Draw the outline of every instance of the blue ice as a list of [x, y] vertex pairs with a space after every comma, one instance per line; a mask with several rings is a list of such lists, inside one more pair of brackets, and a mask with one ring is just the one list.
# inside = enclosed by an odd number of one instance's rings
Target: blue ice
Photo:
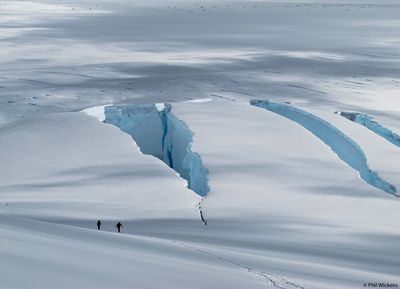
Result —
[[165, 104], [163, 109], [159, 111], [155, 104], [137, 104], [133, 105], [111, 106], [105, 108], [105, 123], [114, 125], [132, 137], [143, 153], [155, 156], [161, 160], [177, 172], [188, 182], [188, 188], [192, 190], [200, 196], [205, 196], [210, 190], [207, 177], [208, 171], [204, 166], [199, 155], [192, 151], [193, 133], [182, 120], [178, 119], [172, 112], [171, 105]]
[[354, 141], [338, 129], [329, 123], [312, 114], [300, 109], [287, 104], [274, 102], [266, 100], [251, 100], [250, 104], [271, 111], [287, 118], [299, 124], [309, 131], [330, 147], [333, 152], [343, 161], [358, 172], [361, 178], [367, 183], [390, 194], [397, 196], [397, 192], [396, 187], [380, 178], [378, 174], [370, 169], [368, 165], [366, 156], [360, 146]]
[[374, 118], [366, 114], [355, 112], [338, 112], [340, 115], [367, 128], [384, 138], [393, 144], [399, 147], [400, 147], [400, 136], [397, 134], [391, 131], [390, 129], [386, 128], [377, 122], [372, 119]]

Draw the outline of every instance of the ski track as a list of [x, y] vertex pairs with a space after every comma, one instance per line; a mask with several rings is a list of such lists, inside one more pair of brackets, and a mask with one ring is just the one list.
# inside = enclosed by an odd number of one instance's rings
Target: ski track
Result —
[[[237, 267], [243, 271], [253, 275], [257, 278], [258, 282], [271, 288], [286, 289], [295, 289], [293, 288], [302, 289], [308, 289], [305, 287], [297, 284], [282, 277], [273, 274], [260, 271], [222, 256], [211, 253], [206, 250], [193, 246], [187, 244], [180, 241], [175, 240], [171, 239], [162, 239], [173, 243], [182, 248], [191, 250], [210, 257], [221, 261], [225, 263], [233, 265]], [[11, 208], [5, 200], [4, 200], [0, 194], [0, 204], [5, 207], [9, 215], [12, 215]], [[204, 224], [207, 225], [207, 221], [204, 219], [201, 208], [201, 201], [198, 206], [200, 213], [201, 218]], [[279, 284], [283, 282], [283, 285]], [[153, 238], [155, 237], [147, 236]]]
[[211, 253], [203, 249], [193, 246], [187, 244], [176, 240], [170, 240], [175, 244], [183, 248], [191, 250], [196, 251], [202, 254], [232, 265], [246, 272], [255, 276], [258, 280], [260, 282], [264, 285], [268, 286], [269, 288], [288, 289], [298, 288], [299, 289], [308, 289], [305, 287], [294, 283], [294, 282], [290, 281], [285, 278], [269, 273], [259, 271], [254, 268], [245, 265], [222, 256]]
[[[38, 71], [35, 73], [46, 74], [55, 74], [64, 75], [77, 76], [85, 78], [93, 79], [94, 77], [82, 74], [69, 72], [65, 72], [49, 71]], [[26, 78], [25, 80], [27, 80]]]

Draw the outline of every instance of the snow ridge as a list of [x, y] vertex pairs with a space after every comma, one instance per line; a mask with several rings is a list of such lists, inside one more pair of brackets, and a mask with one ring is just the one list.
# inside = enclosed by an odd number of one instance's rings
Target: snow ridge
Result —
[[365, 127], [374, 132], [380, 136], [384, 138], [393, 144], [399, 147], [400, 147], [400, 136], [389, 129], [383, 126], [377, 122], [372, 119], [374, 118], [364, 113], [352, 112], [339, 112], [341, 111], [337, 112], [336, 113], [348, 119], [349, 120], [359, 124]]
[[188, 181], [188, 188], [192, 190], [200, 196], [205, 196], [210, 190], [207, 177], [208, 171], [204, 166], [200, 156], [191, 149], [194, 134], [183, 121], [179, 119], [172, 113], [170, 104], [165, 104], [162, 110], [159, 105], [151, 104], [139, 104], [137, 105], [111, 106], [105, 107], [105, 123], [114, 125], [132, 137], [140, 148], [143, 153], [155, 156], [177, 172], [183, 178]]
[[370, 169], [368, 165], [366, 156], [360, 146], [336, 127], [314, 115], [305, 111], [287, 104], [273, 102], [266, 100], [251, 100], [249, 104], [271, 111], [287, 118], [299, 124], [309, 131], [330, 147], [333, 152], [343, 161], [348, 165], [357, 171], [362, 179], [369, 184], [383, 191], [395, 196], [398, 196], [396, 187], [380, 178], [378, 174]]

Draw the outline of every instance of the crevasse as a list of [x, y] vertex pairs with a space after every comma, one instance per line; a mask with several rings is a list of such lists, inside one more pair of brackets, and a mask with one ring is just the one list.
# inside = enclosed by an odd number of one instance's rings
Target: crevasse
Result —
[[399, 147], [400, 147], [400, 136], [389, 129], [383, 126], [377, 122], [372, 119], [374, 118], [366, 114], [355, 112], [335, 112], [348, 119], [365, 127], [374, 132], [380, 136], [384, 138], [393, 144]]
[[299, 124], [309, 131], [330, 147], [337, 156], [348, 165], [354, 169], [357, 170], [361, 178], [367, 183], [390, 194], [397, 196], [397, 192], [396, 187], [384, 180], [375, 172], [370, 169], [368, 165], [366, 156], [361, 148], [357, 143], [331, 124], [314, 115], [300, 109], [287, 104], [273, 102], [266, 100], [251, 100], [250, 104], [271, 111], [287, 118]]
[[192, 190], [200, 196], [205, 196], [210, 190], [207, 177], [208, 171], [204, 166], [199, 155], [192, 151], [193, 134], [184, 122], [179, 119], [172, 113], [171, 105], [165, 104], [162, 109], [154, 104], [140, 104], [136, 105], [110, 106], [105, 107], [105, 123], [114, 125], [122, 130], [133, 138], [143, 153], [155, 156], [161, 160], [177, 172], [188, 182], [188, 188]]

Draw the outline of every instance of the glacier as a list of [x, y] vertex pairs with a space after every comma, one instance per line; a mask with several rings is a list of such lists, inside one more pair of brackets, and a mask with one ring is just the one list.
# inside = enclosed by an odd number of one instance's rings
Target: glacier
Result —
[[[364, 282], [400, 283], [400, 233], [392, 223], [400, 218], [399, 199], [367, 183], [326, 144], [298, 123], [278, 114], [249, 105], [250, 99], [269, 99], [278, 103], [287, 102], [329, 123], [357, 143], [365, 155], [369, 168], [400, 191], [400, 159], [399, 148], [372, 131], [333, 112], [337, 110], [366, 113], [381, 125], [400, 135], [400, 116], [399, 0], [364, 1], [348, 0], [263, 1], [91, 0], [0, 1], [0, 139], [0, 272], [1, 288], [30, 289], [127, 289], [136, 288], [213, 289], [226, 288], [239, 289], [292, 288], [288, 282], [309, 289], [336, 289], [361, 288]], [[181, 165], [174, 157], [177, 139], [169, 143], [171, 114], [164, 115], [164, 103], [171, 103], [173, 115], [193, 132], [191, 151], [201, 157], [211, 191], [204, 198], [187, 188], [188, 182], [169, 166]], [[157, 112], [151, 107], [141, 130], [137, 124], [135, 139], [114, 125], [104, 124], [104, 106], [155, 103]], [[115, 224], [121, 220], [124, 226], [122, 235], [115, 233]], [[203, 209], [209, 225], [203, 226], [198, 211]], [[97, 232], [95, 224], [99, 218], [103, 223], [102, 230]], [[90, 117], [80, 112], [87, 107]], [[148, 145], [139, 147], [134, 140]], [[144, 128], [154, 120], [150, 130]], [[121, 125], [129, 122], [121, 117]]]
[[170, 104], [133, 104], [135, 105], [111, 106], [105, 107], [105, 123], [112, 124], [131, 136], [139, 147], [142, 153], [154, 156], [161, 160], [188, 182], [188, 188], [201, 196], [205, 196], [210, 190], [207, 177], [208, 171], [203, 165], [201, 157], [197, 153], [192, 151], [191, 146], [193, 139], [193, 133], [184, 122], [177, 118], [172, 112], [172, 108]]
[[399, 147], [400, 147], [400, 136], [389, 129], [383, 126], [377, 122], [372, 119], [374, 118], [366, 114], [357, 112], [350, 112], [338, 111], [336, 113], [344, 117], [349, 120], [359, 124], [365, 127], [387, 140], [391, 143]]
[[369, 168], [365, 154], [358, 144], [333, 125], [322, 119], [314, 115], [303, 110], [284, 103], [279, 103], [267, 100], [251, 100], [250, 104], [257, 107], [263, 108], [287, 118], [297, 123], [312, 133], [332, 149], [341, 160], [354, 169], [357, 170], [362, 179], [369, 184], [385, 192], [395, 196], [398, 196], [397, 190], [395, 186], [382, 179], [378, 174]]

